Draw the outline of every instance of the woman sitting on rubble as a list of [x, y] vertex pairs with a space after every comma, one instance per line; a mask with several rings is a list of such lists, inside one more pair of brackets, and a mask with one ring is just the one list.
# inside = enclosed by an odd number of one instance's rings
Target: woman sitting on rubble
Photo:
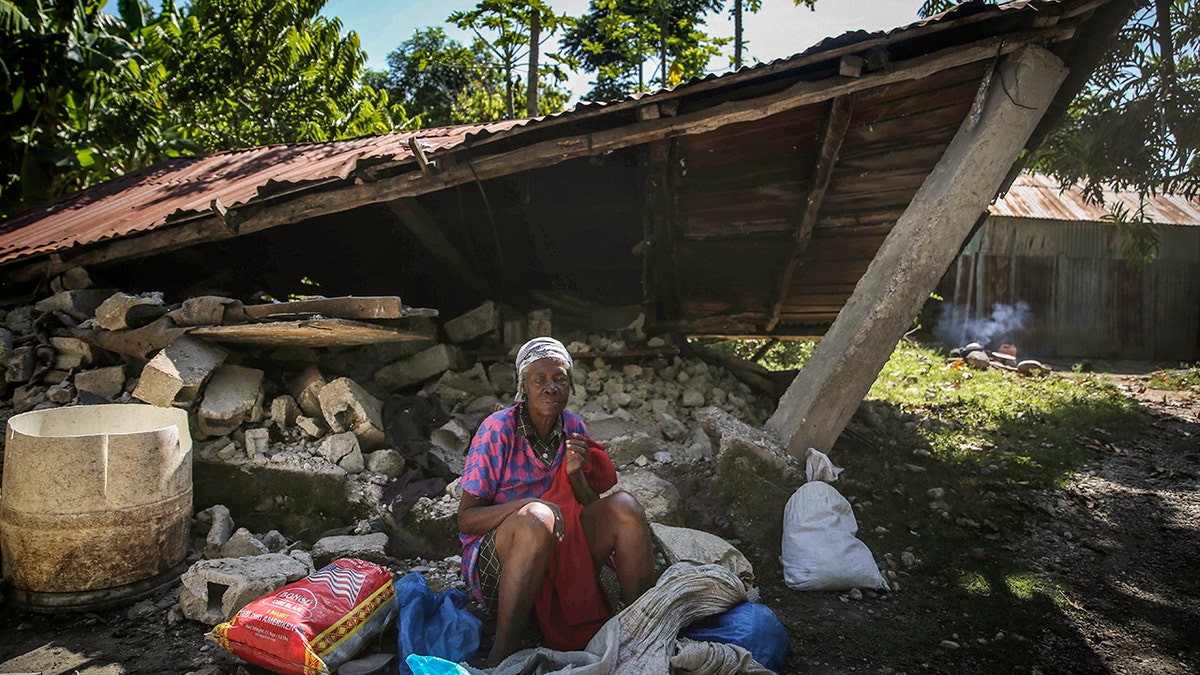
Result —
[[515, 651], [534, 605], [547, 646], [561, 650], [582, 649], [612, 612], [598, 579], [598, 570], [610, 562], [616, 571], [623, 603], [630, 604], [653, 584], [653, 544], [643, 508], [633, 496], [622, 491], [600, 499], [599, 495], [616, 481], [615, 469], [602, 447], [589, 440], [583, 420], [565, 409], [572, 385], [572, 358], [560, 341], [544, 337], [531, 340], [517, 352], [517, 405], [491, 415], [483, 422], [472, 441], [460, 483], [463, 491], [458, 516], [463, 547], [462, 572], [473, 594], [496, 619], [495, 639], [486, 663], [493, 666]]

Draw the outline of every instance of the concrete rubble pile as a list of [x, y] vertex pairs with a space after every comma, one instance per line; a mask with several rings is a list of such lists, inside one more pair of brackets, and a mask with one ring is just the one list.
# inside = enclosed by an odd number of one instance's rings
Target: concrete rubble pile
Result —
[[[255, 308], [229, 298], [205, 295], [168, 306], [161, 293], [133, 294], [93, 287], [87, 273], [77, 268], [53, 280], [51, 297], [0, 314], [0, 365], [13, 396], [7, 414], [77, 404], [142, 402], [188, 409], [194, 441], [194, 549], [175, 616], [216, 624], [250, 600], [344, 555], [430, 572], [444, 586], [458, 585], [457, 481], [471, 437], [484, 417], [511, 404], [517, 381], [511, 355], [527, 336], [552, 333], [549, 309], [509, 319], [492, 301], [438, 325], [426, 320], [415, 339], [328, 349], [221, 345], [191, 333], [198, 327], [248, 323]], [[639, 322], [602, 333], [558, 333], [576, 358], [571, 409], [583, 415], [592, 436], [606, 445], [620, 472], [619, 486], [641, 499], [670, 560], [702, 558], [723, 564], [752, 583], [753, 572], [743, 554], [713, 535], [688, 536], [691, 531], [724, 527], [741, 540], [778, 543], [778, 513], [803, 474], [779, 443], [759, 432], [774, 403], [727, 369], [698, 358], [683, 358], [665, 336], [646, 338]]]

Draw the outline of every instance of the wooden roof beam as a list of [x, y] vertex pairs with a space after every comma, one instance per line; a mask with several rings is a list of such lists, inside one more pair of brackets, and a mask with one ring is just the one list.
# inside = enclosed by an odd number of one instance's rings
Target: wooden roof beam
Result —
[[794, 275], [807, 248], [821, 208], [839, 153], [853, 114], [854, 101], [852, 94], [835, 98], [830, 104], [822, 135], [822, 141], [814, 177], [806, 202], [806, 207], [794, 234], [794, 244], [776, 291], [776, 297], [764, 328], [768, 334], [774, 330], [780, 319], [782, 308], [788, 296]]
[[433, 218], [416, 199], [411, 197], [394, 200], [385, 204], [396, 217], [438, 261], [483, 298], [493, 298], [496, 285], [488, 283], [486, 279], [470, 265], [458, 249], [446, 236]]

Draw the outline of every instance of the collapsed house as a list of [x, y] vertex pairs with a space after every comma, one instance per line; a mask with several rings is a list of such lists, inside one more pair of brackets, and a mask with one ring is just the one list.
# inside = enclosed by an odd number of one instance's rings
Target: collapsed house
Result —
[[[508, 401], [516, 382], [507, 355], [529, 336], [554, 333], [582, 358], [574, 401], [658, 523], [698, 526], [649, 466], [709, 461], [691, 495], [717, 498], [738, 538], [772, 547], [779, 541], [780, 508], [800, 479], [794, 458], [833, 445], [905, 330], [996, 196], [1019, 172], [1018, 154], [1045, 138], [1134, 6], [1124, 0], [1024, 0], [996, 6], [968, 2], [940, 16], [885, 33], [847, 33], [792, 57], [610, 103], [587, 103], [550, 117], [414, 131], [329, 143], [283, 145], [170, 160], [28, 211], [0, 227], [0, 278], [9, 295], [6, 377], [17, 411], [106, 400], [187, 408], [195, 441], [195, 503], [215, 530], [221, 504], [248, 530], [310, 540], [341, 526], [365, 536], [380, 522], [404, 554], [453, 555], [455, 465], [480, 418]], [[791, 382], [690, 347], [673, 336], [822, 338], [814, 356]], [[740, 475], [772, 476], [748, 486]], [[265, 553], [273, 544], [240, 542]]]

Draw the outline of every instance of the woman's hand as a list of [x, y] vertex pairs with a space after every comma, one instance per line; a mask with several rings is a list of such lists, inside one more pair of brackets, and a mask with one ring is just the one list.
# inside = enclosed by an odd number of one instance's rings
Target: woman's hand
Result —
[[588, 463], [589, 451], [586, 438], [579, 434], [571, 434], [565, 442], [566, 446], [566, 455], [564, 459], [565, 467], [569, 475], [573, 475], [579, 473]]

